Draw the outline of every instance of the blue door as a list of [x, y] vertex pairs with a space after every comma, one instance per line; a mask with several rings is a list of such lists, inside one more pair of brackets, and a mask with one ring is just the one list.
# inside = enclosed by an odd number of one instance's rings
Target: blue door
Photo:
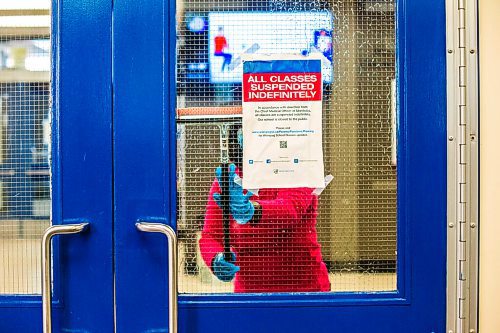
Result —
[[[0, 11], [4, 17], [24, 11], [50, 18], [51, 23], [38, 29], [0, 30], [0, 249], [0, 332], [6, 332], [110, 332], [221, 332], [444, 332], [446, 309], [446, 171], [445, 14], [443, 2], [371, 1], [222, 1], [198, 0], [156, 1], [98, 1], [53, 1], [52, 7]], [[233, 163], [243, 179], [243, 142], [237, 134], [242, 125], [242, 66], [244, 57], [259, 57], [268, 53], [278, 58], [290, 55], [321, 58], [322, 87], [321, 96], [324, 173], [334, 178], [324, 190], [264, 188], [244, 201], [235, 182], [226, 219], [212, 193], [220, 191], [216, 170], [221, 164]], [[239, 198], [249, 221], [239, 219], [230, 204]]]
[[[117, 332], [169, 332], [177, 324], [179, 332], [444, 332], [446, 311], [446, 118], [445, 79], [445, 1], [279, 1], [212, 1], [208, 0], [144, 1], [125, 0], [114, 3], [113, 48], [114, 111], [113, 116], [114, 233], [116, 312]], [[216, 190], [215, 171], [228, 152], [231, 163], [241, 162], [237, 132], [241, 124], [242, 100], [242, 57], [264, 54], [320, 56], [323, 78], [323, 148], [325, 172], [335, 179], [318, 197], [308, 193], [298, 198], [309, 218], [308, 230], [302, 229], [306, 213], [297, 211], [293, 221], [266, 207], [289, 207], [289, 195], [297, 190], [262, 189], [260, 197], [251, 197], [251, 204], [262, 214], [254, 224], [241, 225], [230, 217], [229, 228], [224, 230], [221, 211], [209, 193], [213, 185]], [[178, 261], [169, 262], [166, 224], [176, 231]], [[226, 234], [234, 257], [224, 255]], [[177, 309], [169, 301], [178, 290]], [[288, 221], [289, 229], [278, 226], [278, 221]], [[138, 229], [136, 223], [151, 223]]]
[[[50, 1], [2, 3], [2, 16], [15, 16], [17, 21], [14, 27], [8, 28], [8, 23], [0, 28], [1, 59], [0, 74], [1, 137], [0, 180], [1, 187], [0, 232], [1, 242], [0, 305], [0, 332], [43, 332], [68, 332], [113, 332], [113, 322], [112, 169], [111, 20], [111, 1], [54, 1], [49, 8]], [[27, 21], [17, 16], [30, 14]]]

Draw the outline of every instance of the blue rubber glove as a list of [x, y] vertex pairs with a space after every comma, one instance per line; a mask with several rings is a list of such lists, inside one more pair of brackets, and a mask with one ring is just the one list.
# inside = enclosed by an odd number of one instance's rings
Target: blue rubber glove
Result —
[[220, 280], [224, 282], [229, 282], [234, 279], [235, 275], [241, 268], [232, 263], [236, 261], [236, 257], [235, 253], [231, 252], [232, 262], [228, 262], [224, 259], [224, 255], [222, 252], [217, 254], [214, 258], [212, 262], [212, 270], [215, 276]]
[[[249, 199], [253, 194], [249, 191], [245, 194], [243, 194], [243, 187], [235, 183], [235, 179], [236, 175], [235, 173], [236, 167], [234, 164], [230, 164], [229, 169], [229, 194], [230, 200], [229, 205], [231, 214], [237, 223], [241, 224], [245, 224], [251, 220], [255, 212], [255, 208]], [[213, 197], [216, 202], [218, 206], [222, 208], [221, 197], [220, 193], [214, 193]], [[216, 170], [216, 177], [220, 185], [221, 183], [222, 171], [219, 166]]]

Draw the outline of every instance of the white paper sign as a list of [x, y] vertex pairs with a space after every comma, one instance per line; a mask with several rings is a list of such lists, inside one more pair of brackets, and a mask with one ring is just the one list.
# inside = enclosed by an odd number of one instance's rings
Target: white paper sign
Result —
[[292, 56], [270, 56], [254, 55], [245, 59], [243, 65], [243, 164], [244, 168], [243, 187], [247, 189], [263, 188], [324, 187], [324, 174], [322, 140], [322, 91], [321, 60], [310, 57]]

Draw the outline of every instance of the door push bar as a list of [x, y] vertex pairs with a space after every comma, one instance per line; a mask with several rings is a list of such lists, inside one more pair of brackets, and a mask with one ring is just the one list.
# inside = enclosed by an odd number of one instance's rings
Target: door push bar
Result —
[[177, 305], [178, 290], [177, 275], [177, 237], [175, 231], [170, 226], [160, 223], [138, 222], [136, 225], [137, 229], [144, 232], [156, 233], [160, 233], [166, 236], [168, 240], [169, 279], [169, 328], [168, 333], [177, 333], [177, 319], [178, 314]]
[[42, 275], [41, 273], [42, 281], [42, 302], [43, 324], [43, 333], [52, 333], [51, 305], [52, 301], [52, 271], [51, 267], [52, 263], [52, 258], [51, 241], [53, 237], [57, 235], [74, 234], [85, 231], [88, 227], [90, 223], [82, 223], [78, 224], [55, 225], [46, 229], [43, 235], [42, 242]]

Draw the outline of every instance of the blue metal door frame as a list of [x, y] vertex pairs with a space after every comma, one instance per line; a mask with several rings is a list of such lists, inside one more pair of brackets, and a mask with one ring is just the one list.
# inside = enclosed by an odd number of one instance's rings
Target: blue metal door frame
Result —
[[[111, 30], [112, 3], [105, 0], [63, 1], [54, 0], [52, 7], [52, 148], [52, 224], [64, 224], [77, 220], [90, 222], [90, 232], [76, 236], [65, 236], [54, 239], [54, 273], [53, 332], [113, 332], [113, 272], [112, 223], [113, 219], [112, 202], [112, 151]], [[23, 296], [0, 296], [0, 332], [41, 332], [42, 323], [41, 295]]]
[[[398, 82], [399, 86], [398, 174], [398, 288], [397, 292], [359, 293], [260, 295], [181, 295], [179, 299], [179, 332], [220, 331], [241, 332], [444, 332], [446, 309], [446, 142], [445, 1], [414, 1], [400, 0], [397, 7]], [[175, 0], [138, 1], [125, 0], [114, 3], [114, 148], [116, 271], [116, 304], [117, 328], [118, 332], [167, 331], [167, 277], [166, 244], [163, 237], [138, 233], [134, 225], [137, 220], [152, 219], [175, 226], [176, 217], [175, 82]]]
[[113, 76], [114, 84], [114, 162], [115, 218], [116, 326], [117, 332], [166, 332], [167, 328], [167, 254], [167, 245], [162, 236], [140, 233], [134, 225], [139, 220], [158, 221], [169, 224], [165, 221], [175, 221], [175, 197], [169, 197], [170, 189], [175, 187], [175, 162], [171, 165], [170, 156], [175, 156], [175, 117], [167, 112], [176, 106], [168, 93], [175, 85], [168, 73], [175, 60], [166, 56], [166, 50], [175, 46], [175, 37], [172, 41], [168, 36], [175, 36], [175, 31], [163, 23], [170, 9], [166, 7], [167, 1], [124, 1], [115, 3], [113, 24], [114, 36]]

